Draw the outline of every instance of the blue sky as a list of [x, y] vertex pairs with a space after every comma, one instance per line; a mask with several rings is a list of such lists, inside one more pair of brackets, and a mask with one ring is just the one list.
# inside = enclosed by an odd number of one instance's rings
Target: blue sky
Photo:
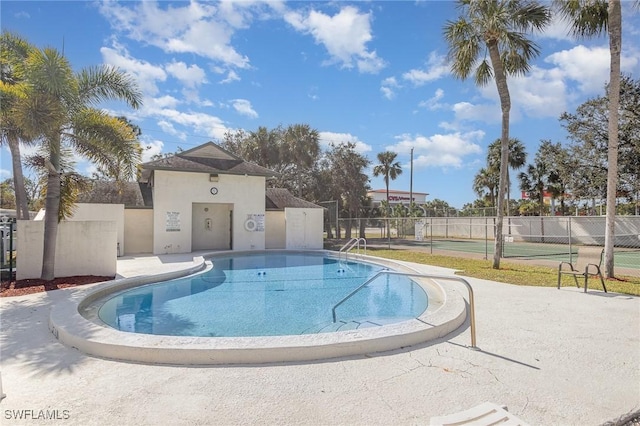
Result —
[[[500, 136], [500, 107], [494, 83], [482, 88], [453, 78], [445, 61], [447, 47], [442, 36], [443, 25], [459, 15], [453, 1], [268, 2], [250, 1], [222, 2], [197, 2], [1, 1], [1, 29], [16, 32], [37, 46], [61, 48], [76, 69], [105, 63], [116, 66], [134, 76], [144, 94], [144, 106], [135, 112], [117, 103], [102, 106], [115, 114], [125, 115], [142, 128], [146, 159], [153, 154], [191, 148], [210, 140], [219, 141], [226, 131], [304, 123], [320, 131], [322, 145], [351, 141], [375, 165], [377, 153], [388, 150], [396, 151], [404, 173], [390, 185], [392, 189], [409, 191], [410, 151], [414, 147], [413, 191], [430, 193], [427, 199], [441, 198], [456, 208], [477, 198], [471, 189], [474, 175], [485, 163], [487, 146]], [[608, 80], [609, 58], [607, 37], [577, 41], [567, 35], [567, 25], [556, 18], [545, 33], [533, 36], [542, 51], [527, 76], [509, 79], [512, 102], [511, 135], [524, 142], [531, 162], [542, 138], [564, 143], [567, 136], [558, 119], [563, 110], [571, 112], [586, 99], [601, 95]], [[637, 77], [640, 67], [640, 13], [624, 0], [622, 71]], [[11, 177], [10, 154], [6, 148], [1, 148], [0, 179]], [[371, 177], [372, 189], [384, 188], [383, 179]], [[92, 166], [81, 161], [77, 167], [88, 175]], [[515, 182], [511, 197], [519, 193]]]

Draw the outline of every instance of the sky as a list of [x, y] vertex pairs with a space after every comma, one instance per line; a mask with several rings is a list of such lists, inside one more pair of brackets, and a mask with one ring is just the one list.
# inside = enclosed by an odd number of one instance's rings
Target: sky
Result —
[[[117, 67], [134, 77], [145, 98], [137, 111], [117, 102], [100, 105], [111, 113], [126, 116], [141, 128], [145, 162], [153, 155], [189, 149], [209, 141], [221, 141], [225, 132], [304, 123], [319, 131], [321, 147], [351, 141], [370, 162], [371, 189], [384, 189], [383, 177], [372, 177], [377, 154], [387, 150], [396, 152], [404, 173], [390, 183], [390, 189], [409, 191], [412, 176], [412, 191], [428, 193], [427, 200], [440, 199], [458, 208], [478, 198], [472, 189], [474, 176], [486, 163], [487, 146], [500, 137], [500, 105], [494, 81], [480, 88], [471, 80], [454, 79], [446, 59], [448, 48], [442, 35], [445, 22], [457, 19], [460, 12], [452, 1], [228, 1], [224, 2], [184, 1], [5, 1], [0, 2], [1, 28], [18, 34], [40, 48], [53, 47], [63, 51], [75, 70], [103, 64]], [[512, 103], [510, 136], [522, 140], [531, 163], [541, 140], [567, 143], [567, 134], [558, 118], [564, 111], [573, 112], [584, 101], [602, 95], [610, 74], [608, 37], [577, 40], [569, 36], [567, 23], [556, 17], [544, 33], [531, 35], [541, 51], [526, 76], [508, 78]], [[630, 1], [623, 1], [622, 72], [637, 78], [640, 71], [640, 12]], [[0, 180], [12, 177], [11, 160], [7, 147], [1, 147]], [[94, 166], [78, 158], [78, 171], [89, 175]], [[512, 199], [520, 194], [514, 178]]]

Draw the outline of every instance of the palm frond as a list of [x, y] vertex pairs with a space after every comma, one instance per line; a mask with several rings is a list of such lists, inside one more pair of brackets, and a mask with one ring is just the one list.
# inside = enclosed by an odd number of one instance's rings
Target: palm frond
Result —
[[71, 66], [66, 58], [56, 50], [51, 48], [46, 48], [42, 50], [38, 49], [33, 50], [28, 56], [26, 62], [26, 78], [33, 87], [35, 91], [47, 94], [58, 99], [63, 100], [70, 104], [76, 102], [78, 85], [75, 80]]
[[108, 66], [84, 68], [77, 76], [81, 98], [85, 102], [96, 103], [107, 100], [120, 100], [125, 102], [133, 108], [138, 108], [142, 103], [142, 94], [132, 77], [116, 68]]
[[570, 26], [570, 34], [578, 38], [587, 38], [606, 33], [608, 28], [608, 2], [605, 0], [553, 0], [553, 6], [568, 23]]
[[73, 133], [68, 134], [67, 138], [77, 152], [104, 169], [110, 177], [117, 181], [122, 180], [126, 181], [135, 178], [138, 172], [138, 167], [141, 161], [142, 149], [131, 127], [124, 122], [101, 111], [90, 108], [85, 108], [73, 118]]
[[479, 86], [483, 86], [487, 85], [491, 81], [492, 81], [494, 76], [493, 69], [486, 58], [477, 66], [475, 74], [475, 84]]

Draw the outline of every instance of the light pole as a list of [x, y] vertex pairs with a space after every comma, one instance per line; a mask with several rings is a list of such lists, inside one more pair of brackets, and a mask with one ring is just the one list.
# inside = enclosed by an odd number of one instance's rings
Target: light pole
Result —
[[410, 195], [409, 214], [412, 215], [413, 213], [413, 208], [412, 210], [413, 204], [413, 153], [414, 149], [412, 146], [410, 153], [411, 153], [410, 160]]

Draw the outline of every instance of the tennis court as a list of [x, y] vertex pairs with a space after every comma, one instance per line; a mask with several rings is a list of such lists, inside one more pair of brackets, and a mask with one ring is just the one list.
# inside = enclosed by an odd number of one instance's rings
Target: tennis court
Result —
[[[435, 253], [439, 251], [460, 252], [486, 255], [490, 259], [493, 255], [494, 240], [472, 239], [444, 239], [440, 238], [431, 240], [418, 241], [410, 239], [403, 239], [393, 238], [388, 241], [384, 239], [369, 239], [369, 245], [382, 245], [389, 244], [393, 246], [399, 245], [415, 247]], [[554, 243], [539, 243], [506, 241], [503, 245], [503, 257], [507, 258], [551, 260], [559, 262], [575, 260], [580, 246]], [[614, 267], [621, 268], [636, 269], [640, 271], [640, 251], [621, 248], [615, 248]]]

